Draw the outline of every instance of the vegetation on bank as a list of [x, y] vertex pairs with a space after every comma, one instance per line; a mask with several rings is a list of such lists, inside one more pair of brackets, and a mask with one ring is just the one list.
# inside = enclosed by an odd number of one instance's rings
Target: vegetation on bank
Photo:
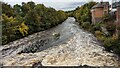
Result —
[[[103, 17], [103, 21], [99, 22], [95, 24], [92, 24], [91, 20], [92, 20], [91, 12], [90, 11], [93, 6], [97, 4], [96, 2], [90, 2], [85, 4], [82, 6], [77, 8], [73, 11], [70, 12], [69, 10], [68, 14], [71, 16], [74, 16], [76, 18], [77, 22], [79, 22], [81, 28], [82, 28], [94, 34], [103, 45], [106, 49], [107, 50], [111, 52], [112, 51], [117, 54], [120, 55], [120, 36], [118, 37], [117, 38], [115, 34], [116, 28], [117, 27], [113, 24], [115, 20], [115, 16], [111, 16], [110, 14], [106, 15]], [[105, 30], [107, 31], [103, 31], [103, 29]]]
[[44, 6], [43, 4], [35, 4], [35, 3], [31, 1], [32, 2], [26, 2], [28, 3], [22, 2], [22, 5], [19, 5], [17, 4], [12, 7], [12, 6], [6, 3], [2, 2], [2, 43], [3, 45], [18, 39], [22, 38], [31, 34], [45, 30], [46, 30], [55, 26], [61, 23], [67, 18], [67, 14], [63, 11], [59, 10], [60, 11], [57, 11], [54, 9], [50, 7], [49, 8]]

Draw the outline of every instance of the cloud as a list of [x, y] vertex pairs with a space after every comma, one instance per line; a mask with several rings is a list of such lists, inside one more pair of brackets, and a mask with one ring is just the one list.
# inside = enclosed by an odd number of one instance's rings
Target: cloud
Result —
[[[101, 0], [2, 0], [5, 2], [27, 2], [29, 1], [40, 2], [38, 3], [42, 2], [40, 3], [45, 2], [82, 2], [95, 1], [100, 2]], [[104, 1], [111, 1], [109, 0], [102, 0]]]
[[84, 3], [86, 2], [43, 2], [45, 6], [50, 7], [52, 7], [56, 9], [57, 10], [65, 10], [63, 11], [72, 10], [76, 8], [76, 7], [80, 6]]
[[[43, 3], [44, 5], [48, 7], [52, 7], [55, 8], [56, 10], [65, 10], [66, 12], [67, 10], [72, 10], [81, 5], [84, 4], [85, 2], [91, 1], [91, 0], [3, 0], [4, 2], [11, 4], [12, 6], [16, 4], [20, 4], [21, 5], [22, 2], [29, 2], [29, 1], [32, 1], [38, 4], [38, 3]], [[100, 2], [101, 0], [94, 0], [94, 1]], [[110, 0], [103, 0], [103, 1], [109, 1], [110, 2]], [[93, 0], [92, 0], [93, 1]]]
[[90, 0], [4, 0], [2, 1], [9, 2], [26, 2], [30, 1], [39, 2], [86, 2]]

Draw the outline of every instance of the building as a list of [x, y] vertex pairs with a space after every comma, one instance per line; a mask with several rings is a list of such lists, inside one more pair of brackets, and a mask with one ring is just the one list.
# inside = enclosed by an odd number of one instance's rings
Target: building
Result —
[[115, 34], [117, 38], [119, 36], [120, 28], [120, 1], [113, 0], [111, 8], [112, 8], [111, 11], [111, 12], [115, 12], [111, 14], [114, 14], [116, 17], [116, 21], [113, 23], [116, 25], [116, 29]]
[[120, 4], [119, 4], [115, 7], [117, 8], [116, 15], [116, 20], [115, 24], [116, 22], [116, 29], [117, 27], [116, 32], [117, 38], [120, 32]]
[[102, 18], [109, 13], [109, 2], [101, 2], [92, 7], [91, 11], [92, 15], [92, 21], [94, 25], [96, 22], [100, 22], [104, 19]]
[[116, 20], [117, 26], [120, 26], [120, 5], [117, 5], [116, 17]]

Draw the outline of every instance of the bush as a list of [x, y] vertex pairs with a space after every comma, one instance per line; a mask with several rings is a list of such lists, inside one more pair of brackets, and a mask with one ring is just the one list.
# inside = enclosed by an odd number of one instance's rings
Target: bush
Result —
[[100, 31], [95, 31], [95, 35], [98, 36], [104, 35], [104, 33]]
[[109, 50], [113, 50], [112, 51], [120, 56], [120, 37], [119, 39], [113, 40], [112, 41], [111, 46], [109, 46]]

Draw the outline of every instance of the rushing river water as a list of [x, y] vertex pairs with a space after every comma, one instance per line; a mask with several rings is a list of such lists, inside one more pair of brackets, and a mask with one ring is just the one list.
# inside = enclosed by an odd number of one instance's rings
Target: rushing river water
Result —
[[2, 61], [1, 64], [6, 65], [12, 65], [23, 66], [29, 65], [31, 66], [36, 65], [53, 66], [77, 66], [81, 65], [98, 66], [119, 66], [119, 61], [117, 56], [104, 50], [104, 48], [100, 46], [99, 42], [97, 40], [94, 36], [94, 35], [87, 32], [81, 29], [80, 29], [78, 24], [73, 17], [68, 17], [68, 19], [61, 24], [51, 29], [45, 31], [39, 32], [24, 38], [19, 40], [17, 40], [1, 47], [0, 50], [0, 54], [1, 52], [3, 57], [1, 58], [0, 59]]

